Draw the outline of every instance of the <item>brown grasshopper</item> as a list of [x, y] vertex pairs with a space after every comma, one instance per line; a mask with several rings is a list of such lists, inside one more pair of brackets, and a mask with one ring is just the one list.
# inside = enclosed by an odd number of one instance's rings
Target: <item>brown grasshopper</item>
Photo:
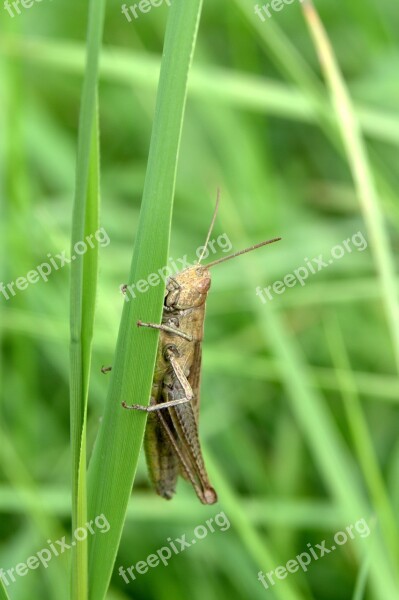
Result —
[[136, 404], [129, 406], [123, 401], [122, 406], [127, 409], [140, 410], [148, 413], [144, 442], [147, 464], [151, 478], [157, 493], [167, 499], [171, 499], [175, 491], [178, 476], [181, 475], [191, 483], [200, 501], [205, 504], [214, 504], [217, 500], [217, 495], [210, 483], [206, 470], [199, 440], [198, 430], [200, 395], [201, 360], [206, 300], [211, 283], [210, 267], [260, 247], [277, 241], [282, 238], [274, 238], [204, 265], [200, 264], [209, 241], [217, 212], [219, 200], [219, 195], [203, 251], [197, 264], [182, 271], [173, 277], [169, 277], [166, 284], [162, 324], [137, 322], [138, 326], [160, 330], [160, 335], [150, 401], [148, 406]]

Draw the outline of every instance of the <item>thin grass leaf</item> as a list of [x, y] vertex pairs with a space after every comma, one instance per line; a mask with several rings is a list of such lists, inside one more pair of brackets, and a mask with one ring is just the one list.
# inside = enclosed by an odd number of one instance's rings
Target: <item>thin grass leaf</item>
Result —
[[366, 146], [363, 139], [359, 123], [349, 94], [335, 57], [334, 52], [323, 25], [313, 5], [311, 0], [303, 0], [303, 11], [319, 57], [320, 64], [330, 91], [332, 101], [337, 117], [349, 164], [357, 191], [363, 215], [367, 228], [383, 295], [383, 303], [391, 336], [397, 368], [399, 372], [399, 307], [397, 296], [395, 280], [396, 276], [395, 267], [388, 234], [384, 224], [384, 218], [370, 163]]
[[[293, 530], [309, 528], [314, 529], [321, 529], [334, 532], [341, 526], [343, 515], [341, 511], [328, 501], [312, 500], [280, 497], [258, 496], [249, 499], [241, 497], [240, 501], [251, 523], [264, 526], [273, 526], [280, 525]], [[196, 502], [187, 501], [187, 496], [177, 495], [173, 502], [167, 506], [167, 511], [163, 510], [164, 503], [160, 503], [159, 498], [146, 492], [136, 492], [130, 499], [126, 516], [126, 520], [134, 523], [145, 522], [167, 523], [171, 525], [185, 523], [195, 526], [204, 518], [204, 507]], [[0, 485], [0, 510], [17, 514], [23, 514], [27, 511], [39, 508], [45, 509], [48, 515], [66, 518], [70, 513], [70, 501], [68, 490], [65, 486], [44, 486], [34, 495], [25, 498], [15, 497], [15, 491], [9, 484]]]
[[365, 596], [369, 572], [370, 570], [371, 554], [366, 554], [358, 574], [352, 600], [364, 600]]
[[[255, 25], [263, 40], [267, 42], [283, 72], [287, 73], [299, 86], [299, 90], [283, 82], [216, 67], [194, 67], [190, 79], [189, 96], [207, 99], [211, 97], [216, 102], [300, 122], [311, 123], [323, 122], [332, 139], [336, 140], [336, 125], [320, 84], [305, 62], [294, 52], [287, 38], [282, 38], [282, 32], [274, 23], [268, 22], [268, 35], [264, 36], [264, 26], [259, 28], [256, 17], [251, 22]], [[66, 73], [81, 75], [84, 71], [84, 48], [78, 43], [36, 38], [23, 38], [7, 36], [0, 41], [0, 49], [5, 55], [18, 56], [49, 69], [61, 70]], [[102, 51], [100, 75], [103, 80], [118, 82], [131, 86], [139, 86], [144, 89], [156, 90], [159, 74], [159, 60], [146, 54], [136, 54], [124, 49], [108, 47]], [[399, 142], [399, 116], [393, 111], [385, 112], [359, 102], [355, 108], [364, 133], [371, 137], [397, 146]], [[242, 3], [242, 11], [248, 18], [248, 10], [244, 0], [235, 0]], [[284, 50], [280, 53], [281, 43]]]
[[3, 581], [0, 577], [0, 600], [10, 600], [10, 599], [4, 586]]
[[337, 377], [340, 384], [343, 403], [354, 445], [363, 474], [364, 479], [368, 487], [370, 495], [373, 500], [380, 524], [380, 528], [390, 552], [389, 556], [392, 561], [393, 565], [397, 565], [399, 560], [398, 539], [398, 529], [396, 519], [389, 498], [370, 434], [368, 424], [365, 418], [359, 398], [355, 381], [352, 374], [351, 367], [338, 319], [335, 315], [326, 321], [326, 335], [331, 351], [333, 362], [337, 369]]
[[[243, 544], [259, 569], [263, 570], [264, 573], [275, 569], [280, 562], [280, 558], [274, 552], [269, 541], [265, 537], [260, 535], [253, 523], [251, 522], [250, 511], [244, 510], [241, 500], [235, 491], [229, 485], [220, 469], [207, 451], [205, 452], [206, 460], [211, 477], [217, 487], [219, 496], [223, 504], [223, 507], [233, 524], [242, 544]], [[296, 587], [296, 582], [291, 582], [289, 578], [279, 583], [273, 590], [274, 597], [283, 600], [303, 600], [306, 596], [301, 593]]]
[[[105, 6], [105, 1], [91, 0], [89, 7], [89, 23], [87, 41], [87, 62], [82, 93], [77, 159], [75, 198], [73, 214], [71, 244], [71, 273], [70, 296], [70, 406], [72, 461], [72, 531], [79, 527], [85, 528], [87, 521], [86, 458], [86, 421], [96, 294], [98, 266], [98, 245], [88, 249], [84, 254], [76, 254], [75, 245], [96, 232], [98, 228], [99, 212], [99, 164], [97, 86], [99, 57], [101, 45]], [[87, 539], [72, 547], [72, 578], [71, 597], [75, 600], [86, 600], [88, 592], [88, 580]]]
[[[121, 401], [145, 404], [149, 401], [158, 337], [158, 331], [137, 329], [136, 321], [161, 322], [164, 287], [160, 285], [124, 304], [115, 357], [103, 420], [96, 442], [89, 470], [89, 518], [104, 514], [111, 525], [106, 535], [98, 534], [90, 538], [89, 553], [89, 600], [101, 600], [106, 595], [121, 535], [143, 436], [146, 418], [144, 414], [122, 410]], [[132, 284], [159, 270], [167, 261], [178, 155], [187, 91], [188, 74], [195, 44], [203, 0], [180, 1], [174, 2], [169, 12], [149, 157], [137, 234], [128, 284]]]

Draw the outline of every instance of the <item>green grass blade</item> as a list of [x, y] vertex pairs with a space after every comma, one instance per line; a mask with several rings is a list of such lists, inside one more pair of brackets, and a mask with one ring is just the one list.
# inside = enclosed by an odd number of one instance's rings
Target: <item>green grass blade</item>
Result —
[[337, 369], [337, 376], [340, 383], [344, 408], [360, 466], [377, 514], [382, 534], [385, 538], [394, 565], [398, 563], [398, 531], [396, 519], [389, 499], [380, 467], [370, 434], [368, 424], [362, 409], [355, 382], [352, 374], [350, 362], [338, 319], [334, 315], [326, 321], [326, 335], [333, 361]]
[[[71, 256], [77, 256], [71, 264], [70, 307], [70, 332], [71, 336], [70, 351], [70, 408], [72, 459], [72, 530], [81, 527], [85, 528], [87, 516], [86, 463], [86, 420], [96, 293], [98, 265], [98, 245], [88, 249], [86, 253], [79, 255], [74, 251], [74, 245], [98, 231], [99, 197], [99, 162], [97, 88], [99, 55], [101, 47], [105, 2], [92, 0], [89, 7], [89, 22], [87, 42], [87, 62], [82, 94], [77, 158], [75, 198], [73, 214], [71, 246]], [[88, 575], [87, 540], [82, 540], [72, 548], [72, 578], [71, 597], [75, 600], [86, 600], [88, 592]]]
[[[251, 22], [261, 35], [262, 40], [267, 43], [282, 71], [298, 85], [298, 89], [289, 84], [276, 80], [218, 67], [194, 67], [190, 78], [189, 95], [198, 98], [208, 99], [210, 96], [216, 102], [235, 107], [272, 115], [290, 120], [307, 123], [323, 123], [327, 132], [336, 140], [336, 124], [321, 85], [308, 66], [293, 50], [291, 45], [277, 26], [269, 21], [266, 36], [263, 27], [259, 28], [256, 17]], [[24, 59], [48, 69], [61, 70], [65, 73], [81, 75], [84, 71], [84, 49], [82, 45], [75, 42], [56, 41], [47, 39], [5, 36], [0, 42], [0, 51], [7, 56], [23, 56]], [[144, 53], [137, 54], [125, 49], [114, 47], [107, 47], [102, 51], [100, 75], [104, 81], [119, 82], [129, 86], [139, 86], [144, 89], [156, 90], [159, 74], [159, 59]], [[369, 137], [399, 146], [399, 115], [393, 111], [382, 111], [375, 107], [360, 103], [356, 103], [356, 112], [363, 130]], [[242, 0], [235, 0], [239, 3], [243, 2], [241, 7], [247, 18], [247, 7]]]
[[[216, 482], [218, 493], [224, 509], [232, 522], [241, 542], [245, 547], [259, 569], [263, 570], [264, 573], [274, 569], [280, 563], [281, 557], [277, 556], [269, 540], [258, 531], [251, 521], [250, 511], [244, 509], [240, 498], [235, 491], [230, 486], [215, 462], [211, 457], [209, 453], [206, 453], [206, 460], [212, 481]], [[303, 600], [306, 596], [296, 589], [295, 584], [288, 578], [277, 585], [273, 590], [275, 598], [281, 600]]]
[[384, 224], [384, 219], [380, 201], [373, 176], [366, 146], [361, 133], [360, 126], [353, 107], [352, 102], [335, 57], [334, 52], [322, 23], [311, 1], [307, 0], [303, 3], [304, 14], [309, 27], [330, 92], [345, 148], [348, 162], [355, 184], [364, 218], [367, 228], [383, 295], [383, 302], [390, 331], [396, 362], [399, 371], [399, 309], [395, 280], [395, 266], [390, 246], [389, 237]]
[[360, 568], [353, 595], [352, 600], [364, 600], [366, 592], [367, 583], [370, 567], [371, 555], [366, 555]]
[[[103, 513], [111, 525], [106, 535], [98, 534], [90, 538], [89, 555], [89, 599], [100, 600], [106, 595], [120, 539], [145, 426], [145, 415], [121, 409], [121, 401], [147, 403], [149, 398], [159, 332], [152, 330], [139, 330], [136, 326], [137, 320], [160, 322], [163, 299], [163, 286], [157, 286], [124, 305], [115, 358], [103, 420], [89, 468], [89, 515], [91, 519]], [[186, 0], [173, 3], [169, 13], [151, 143], [138, 229], [128, 284], [148, 277], [149, 273], [155, 273], [167, 262], [172, 211], [179, 148], [187, 91], [188, 73], [192, 58], [203, 0]]]
[[10, 600], [10, 599], [4, 586], [3, 583], [2, 579], [0, 577], [0, 600]]

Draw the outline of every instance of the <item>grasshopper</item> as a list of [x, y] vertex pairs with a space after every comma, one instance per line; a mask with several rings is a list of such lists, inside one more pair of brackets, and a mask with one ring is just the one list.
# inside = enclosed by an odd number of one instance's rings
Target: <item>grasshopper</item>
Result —
[[241, 251], [214, 261], [205, 265], [200, 265], [210, 238], [218, 208], [219, 193], [216, 206], [203, 250], [197, 264], [187, 268], [167, 280], [166, 285], [162, 320], [162, 324], [137, 322], [137, 326], [160, 330], [160, 336], [149, 406], [134, 404], [130, 406], [122, 401], [122, 406], [126, 409], [145, 411], [148, 415], [144, 442], [147, 464], [151, 479], [157, 493], [168, 500], [174, 496], [178, 475], [182, 476], [191, 483], [200, 501], [205, 504], [214, 504], [217, 500], [217, 495], [209, 481], [202, 454], [198, 431], [200, 392], [201, 361], [206, 301], [211, 284], [210, 267], [260, 247], [281, 240], [277, 238], [265, 241]]

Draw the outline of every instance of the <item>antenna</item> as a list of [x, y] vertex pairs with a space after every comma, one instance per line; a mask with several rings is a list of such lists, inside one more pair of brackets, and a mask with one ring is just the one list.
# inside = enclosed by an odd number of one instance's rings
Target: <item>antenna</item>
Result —
[[210, 238], [215, 221], [217, 215], [220, 198], [220, 188], [217, 188], [217, 194], [216, 203], [212, 219], [209, 230], [207, 236], [206, 241], [204, 246], [200, 257], [197, 264], [200, 264], [203, 257]]
[[260, 243], [252, 246], [243, 250], [237, 252], [233, 254], [226, 257], [223, 257], [205, 265], [207, 269], [208, 268], [217, 264], [224, 262], [242, 254], [246, 253], [261, 247], [281, 240], [283, 238], [277, 237]]

